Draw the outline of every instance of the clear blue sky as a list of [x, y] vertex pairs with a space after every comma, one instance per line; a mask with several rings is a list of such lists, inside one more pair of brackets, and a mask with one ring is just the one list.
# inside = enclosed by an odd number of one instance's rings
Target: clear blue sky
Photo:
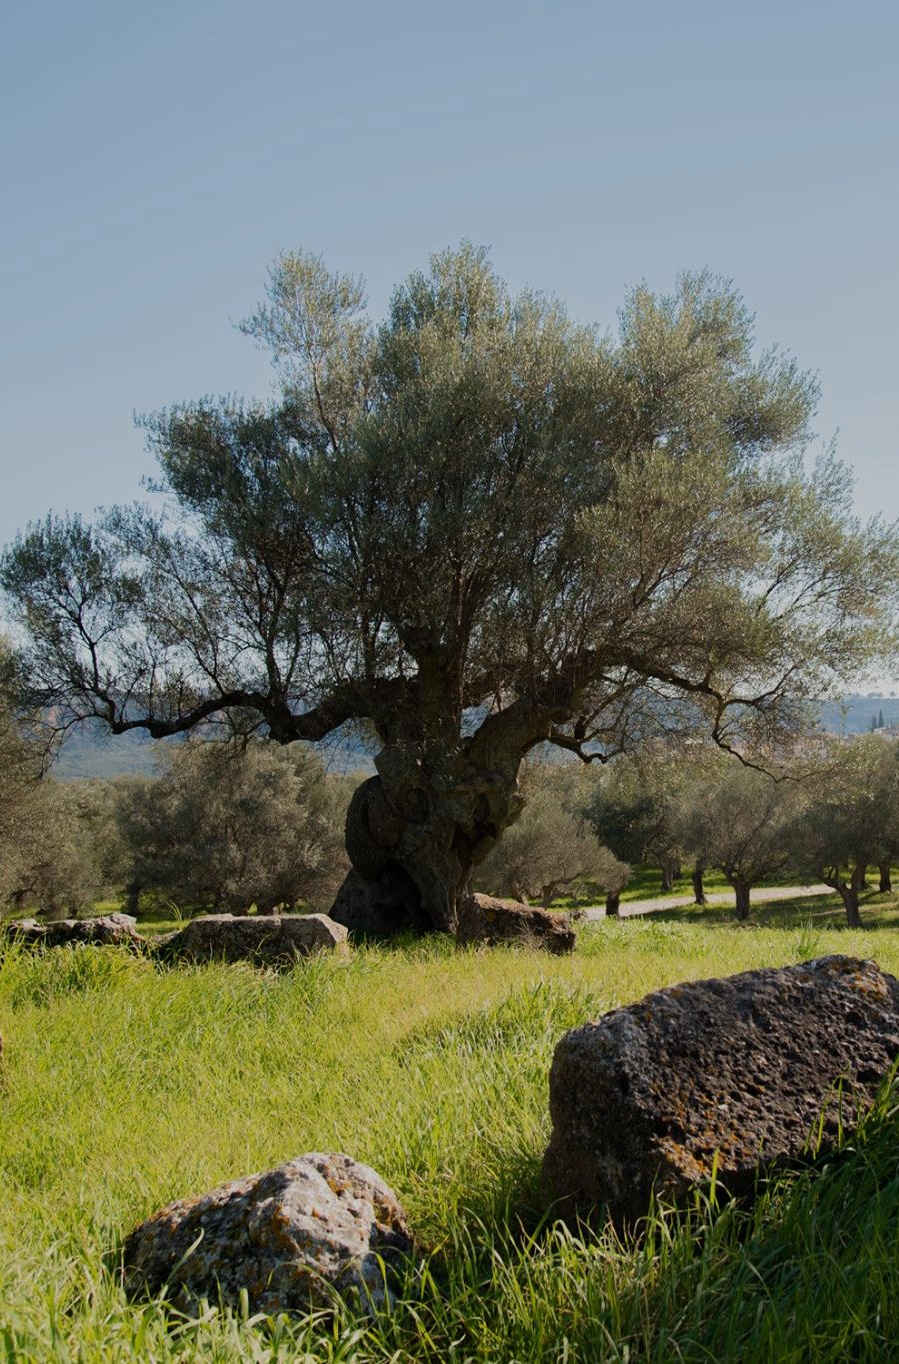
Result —
[[899, 9], [894, 0], [708, 2], [457, 0], [452, 3], [156, 0], [152, 3], [5, 0], [0, 38], [3, 209], [0, 218], [3, 318], [0, 366], [0, 544], [47, 509], [79, 511], [135, 497], [148, 464], [131, 414], [211, 392], [265, 393], [270, 381], [267, 360], [230, 325], [255, 308], [269, 261], [284, 248], [321, 250], [332, 267], [365, 274], [376, 314], [398, 279], [462, 236], [491, 245], [495, 265], [515, 289], [527, 283], [559, 294], [577, 317], [612, 324], [626, 287], [642, 280], [665, 290], [680, 269], [708, 266], [733, 278], [757, 316], [759, 337], [778, 342], [820, 375], [824, 397], [816, 426], [857, 470], [857, 511], [899, 516], [895, 401], [899, 378], [899, 94]]

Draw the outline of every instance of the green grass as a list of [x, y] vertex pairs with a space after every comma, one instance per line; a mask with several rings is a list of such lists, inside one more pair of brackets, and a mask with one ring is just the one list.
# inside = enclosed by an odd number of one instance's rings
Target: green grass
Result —
[[[665, 897], [686, 896], [693, 897], [693, 888], [690, 865], [684, 863], [681, 875], [675, 878], [671, 891], [662, 891], [660, 869], [650, 864], [638, 864], [633, 870], [632, 878], [621, 892], [621, 902], [626, 903]], [[577, 896], [560, 897], [553, 902], [554, 907], [563, 908], [589, 904], [603, 904], [606, 893], [598, 886], [589, 882]], [[733, 893], [732, 888], [721, 871], [715, 868], [708, 868], [704, 874], [704, 885], [706, 893]], [[760, 881], [759, 885], [766, 887], [786, 886], [797, 884], [797, 877], [793, 873]]]
[[[547, 1074], [554, 1045], [566, 1028], [664, 984], [839, 950], [872, 957], [899, 973], [899, 936], [890, 931], [890, 906], [873, 905], [864, 931], [851, 932], [793, 909], [748, 928], [704, 917], [607, 922], [583, 927], [577, 953], [565, 960], [513, 949], [461, 953], [439, 940], [357, 951], [347, 962], [318, 957], [281, 976], [232, 965], [168, 971], [116, 949], [82, 948], [32, 954], [10, 947], [0, 956], [0, 1361], [116, 1360], [492, 1361], [884, 1359], [899, 1335], [899, 1120], [888, 1099], [854, 1147], [813, 1178], [795, 1176], [770, 1189], [753, 1210], [696, 1208], [687, 1218], [658, 1213], [642, 1243], [622, 1246], [607, 1227], [580, 1236], [540, 1221], [539, 1164], [548, 1135]], [[373, 1165], [395, 1187], [430, 1258], [428, 1271], [392, 1315], [373, 1323], [352, 1317], [251, 1323], [212, 1311], [191, 1323], [125, 1301], [115, 1273], [115, 1251], [129, 1227], [165, 1202], [315, 1149], [343, 1150]]]

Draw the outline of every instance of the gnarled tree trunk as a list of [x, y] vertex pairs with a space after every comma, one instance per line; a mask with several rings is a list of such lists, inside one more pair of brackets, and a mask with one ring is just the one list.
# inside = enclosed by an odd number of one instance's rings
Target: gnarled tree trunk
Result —
[[891, 862], [889, 860], [879, 863], [878, 867], [879, 873], [879, 892], [884, 893], [892, 892], [891, 871]]
[[846, 913], [848, 927], [855, 928], [861, 927], [861, 920], [859, 906], [859, 891], [854, 887], [846, 882], [842, 882], [836, 887], [842, 899]]
[[669, 893], [673, 888], [675, 879], [680, 871], [680, 864], [674, 859], [665, 857], [662, 861], [661, 889], [663, 893]]
[[848, 927], [857, 928], [862, 926], [859, 905], [861, 893], [865, 887], [866, 865], [858, 862], [853, 868], [848, 881], [835, 869], [831, 869], [830, 875], [825, 874], [822, 879], [840, 894], [845, 909]]
[[458, 751], [429, 769], [415, 751], [388, 745], [375, 761], [379, 773], [358, 787], [347, 810], [346, 845], [352, 868], [340, 889], [330, 913], [335, 920], [357, 931], [384, 937], [398, 932], [455, 931], [462, 901], [469, 895], [473, 865], [489, 851], [502, 831], [524, 807], [516, 785], [520, 755], [492, 769], [480, 768]]
[[618, 917], [620, 913], [620, 892], [608, 892], [606, 896], [605, 908], [607, 917]]

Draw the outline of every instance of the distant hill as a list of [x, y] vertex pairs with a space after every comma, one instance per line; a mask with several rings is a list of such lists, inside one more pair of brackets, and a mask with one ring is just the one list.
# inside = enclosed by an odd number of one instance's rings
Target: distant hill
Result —
[[[54, 775], [63, 780], [98, 778], [106, 779], [125, 774], [151, 774], [154, 769], [156, 746], [151, 739], [137, 731], [121, 736], [109, 736], [96, 727], [71, 734], [54, 765]], [[899, 696], [849, 694], [841, 700], [821, 703], [820, 724], [826, 732], [836, 734], [854, 734], [866, 732], [883, 717], [884, 725], [899, 725]], [[339, 734], [315, 747], [329, 769], [340, 772], [373, 771], [371, 751], [357, 736]]]
[[899, 696], [849, 694], [839, 701], [821, 703], [820, 723], [827, 732], [837, 734], [855, 734], [864, 732], [879, 724], [881, 715], [886, 726], [899, 725]]
[[[111, 736], [99, 726], [85, 726], [82, 730], [73, 732], [65, 742], [53, 766], [53, 775], [63, 781], [90, 779], [110, 779], [121, 775], [152, 774], [155, 769], [157, 743], [139, 730], [118, 736]], [[314, 747], [328, 770], [338, 772], [373, 771], [372, 758], [366, 747], [357, 737], [340, 733]], [[162, 742], [176, 743], [181, 741], [175, 739]]]

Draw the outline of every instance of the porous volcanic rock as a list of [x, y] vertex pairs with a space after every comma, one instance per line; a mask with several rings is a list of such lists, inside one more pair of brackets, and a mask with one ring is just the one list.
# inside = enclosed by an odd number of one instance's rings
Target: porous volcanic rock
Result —
[[711, 1178], [717, 1154], [716, 1176], [731, 1193], [751, 1191], [758, 1169], [805, 1158], [811, 1133], [822, 1118], [819, 1151], [831, 1147], [840, 1128], [851, 1131], [899, 1053], [899, 981], [873, 963], [836, 955], [789, 967], [759, 970], [666, 988], [567, 1033], [557, 1045], [550, 1073], [551, 1140], [544, 1159], [544, 1187], [562, 1215], [583, 1214], [604, 1203], [618, 1225], [631, 1225], [647, 1212], [653, 1190], [665, 1200], [678, 1201]]
[[153, 1296], [168, 1286], [168, 1300], [178, 1309], [192, 1313], [202, 1299], [236, 1308], [245, 1288], [250, 1310], [273, 1314], [332, 1304], [334, 1292], [375, 1308], [381, 1305], [401, 1262], [413, 1254], [413, 1244], [403, 1211], [392, 1191], [375, 1171], [343, 1154], [309, 1153], [269, 1171], [225, 1184], [202, 1196], [178, 1200], [164, 1207], [130, 1233], [123, 1246], [124, 1284], [129, 1297]]
[[73, 919], [64, 919], [41, 923], [33, 919], [13, 920], [2, 926], [6, 936], [27, 945], [41, 945], [53, 947], [69, 944], [124, 945], [143, 947], [146, 941], [136, 931], [136, 918], [127, 914], [114, 912], [107, 915]]
[[306, 956], [314, 951], [340, 949], [347, 940], [347, 930], [324, 914], [235, 916], [230, 914], [199, 916], [188, 922], [183, 929], [159, 941], [157, 952], [164, 960], [227, 961], [248, 960], [260, 965], [281, 966], [292, 964], [298, 956]]
[[564, 912], [552, 912], [511, 900], [497, 898], [482, 894], [474, 894], [466, 898], [460, 909], [456, 937], [461, 945], [481, 943], [491, 945], [510, 942], [524, 943], [558, 955], [573, 951], [576, 939], [569, 915]]

